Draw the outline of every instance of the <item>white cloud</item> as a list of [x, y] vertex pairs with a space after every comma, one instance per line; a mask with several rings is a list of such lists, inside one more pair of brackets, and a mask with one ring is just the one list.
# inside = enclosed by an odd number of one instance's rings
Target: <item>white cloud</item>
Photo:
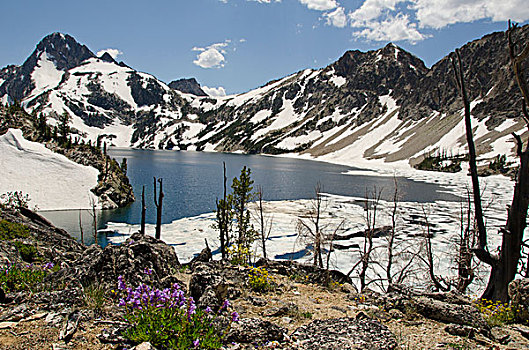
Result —
[[387, 14], [391, 11], [395, 11], [395, 6], [399, 3], [405, 2], [407, 0], [366, 0], [359, 8], [349, 14], [349, 17], [351, 21], [351, 25], [354, 27], [362, 27], [369, 23], [370, 23], [382, 16], [383, 14]]
[[521, 22], [529, 20], [529, 7], [526, 0], [447, 0], [443, 1], [427, 0], [414, 0], [410, 6], [410, 9], [416, 11], [416, 16], [420, 26], [424, 28], [428, 27], [432, 28], [439, 29], [451, 24], [464, 22], [470, 22], [483, 19], [489, 19], [493, 21], [506, 21], [510, 19]]
[[354, 36], [360, 36], [370, 40], [390, 40], [394, 41], [403, 40], [415, 42], [425, 39], [429, 36], [420, 32], [418, 28], [440, 29], [454, 23], [467, 23], [479, 20], [504, 21], [511, 19], [520, 22], [529, 21], [529, 7], [526, 0], [446, 0], [442, 1], [436, 0], [365, 0], [360, 7], [348, 14], [351, 27], [364, 29], [354, 32]]
[[196, 60], [193, 61], [194, 64], [203, 68], [220, 68], [224, 67], [225, 58], [216, 48], [210, 48], [205, 50], [198, 55]]
[[326, 18], [326, 23], [329, 25], [336, 26], [334, 27], [344, 28], [347, 24], [347, 17], [345, 13], [345, 9], [342, 7], [337, 7], [335, 11], [326, 13], [325, 12], [323, 16]]
[[213, 87], [201, 86], [202, 90], [207, 94], [210, 96], [215, 97], [219, 97], [226, 96], [226, 92], [224, 88], [223, 87], [219, 87], [217, 88]]
[[322, 11], [326, 11], [334, 9], [339, 6], [336, 0], [299, 0], [302, 4], [306, 5], [309, 9], [314, 10]]
[[226, 50], [225, 49], [232, 41], [228, 39], [223, 42], [219, 43], [215, 43], [204, 48], [202, 47], [193, 47], [192, 50], [193, 51], [201, 52], [197, 56], [196, 60], [193, 61], [194, 64], [203, 68], [209, 69], [210, 68], [220, 68], [224, 67]]
[[396, 17], [389, 16], [381, 22], [369, 22], [364, 24], [365, 29], [353, 33], [354, 36], [363, 38], [374, 41], [408, 41], [411, 43], [415, 43], [428, 37], [418, 31], [416, 23], [411, 23], [408, 16], [409, 15], [399, 14]]
[[118, 56], [123, 54], [120, 50], [113, 48], [107, 48], [109, 49], [104, 49], [97, 52], [96, 54], [99, 58], [100, 57], [104, 54], [107, 53], [114, 59], [116, 59]]

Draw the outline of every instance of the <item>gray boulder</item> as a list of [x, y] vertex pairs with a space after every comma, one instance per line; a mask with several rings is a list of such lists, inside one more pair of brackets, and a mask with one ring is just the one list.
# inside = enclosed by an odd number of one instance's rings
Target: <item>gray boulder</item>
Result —
[[193, 297], [198, 306], [204, 308], [208, 306], [214, 309], [218, 309], [223, 302], [228, 296], [228, 286], [227, 282], [214, 267], [208, 264], [201, 264], [196, 267], [189, 283], [189, 293], [191, 297]]
[[233, 323], [232, 324], [227, 337], [227, 342], [263, 344], [270, 341], [282, 341], [286, 339], [285, 335], [287, 330], [268, 321], [255, 318], [245, 318]]
[[55, 273], [48, 276], [47, 281], [51, 283], [80, 283], [84, 286], [95, 284], [108, 288], [116, 288], [118, 276], [122, 275], [126, 283], [133, 287], [141, 283], [146, 283], [159, 288], [166, 288], [177, 280], [172, 276], [174, 271], [180, 264], [174, 249], [162, 241], [150, 236], [135, 233], [120, 246], [110, 245], [104, 248], [94, 245], [90, 246], [85, 252], [84, 256], [69, 267], [62, 269]]
[[529, 278], [522, 278], [524, 279], [519, 279], [512, 281], [509, 285], [508, 289], [508, 293], [512, 303], [525, 308], [526, 310], [529, 306]]

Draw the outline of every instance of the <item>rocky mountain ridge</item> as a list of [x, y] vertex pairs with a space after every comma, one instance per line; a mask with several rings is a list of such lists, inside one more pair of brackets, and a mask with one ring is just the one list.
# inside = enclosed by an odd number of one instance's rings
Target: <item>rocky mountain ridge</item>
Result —
[[208, 96], [202, 89], [200, 85], [195, 78], [187, 78], [189, 79], [182, 78], [184, 79], [175, 80], [168, 84], [169, 87], [173, 89], [178, 90], [184, 93], [187, 93], [192, 94], [198, 96]]
[[[70, 36], [54, 33], [44, 39], [21, 67], [9, 66], [0, 71], [0, 95], [3, 101], [21, 99], [25, 107], [35, 112], [55, 116], [65, 111], [73, 116], [73, 124], [81, 138], [92, 139], [103, 136], [115, 145], [144, 148], [232, 151], [251, 153], [300, 153], [323, 159], [350, 162], [362, 159], [381, 159], [385, 161], [409, 160], [412, 164], [429, 152], [465, 153], [464, 130], [461, 113], [462, 106], [452, 77], [451, 64], [448, 55], [428, 69], [419, 58], [393, 44], [369, 52], [348, 51], [336, 62], [321, 69], [306, 69], [243, 94], [216, 98], [205, 96], [195, 79], [175, 81], [168, 85], [148, 74], [139, 72], [108, 57], [98, 58], [83, 45], [75, 43]], [[507, 41], [503, 32], [496, 32], [467, 44], [460, 49], [471, 98], [477, 149], [483, 158], [491, 158], [498, 154], [513, 154], [510, 132], [526, 132], [520, 119], [519, 102], [520, 96], [513, 78], [507, 53]], [[528, 41], [529, 25], [517, 31], [516, 40]]]

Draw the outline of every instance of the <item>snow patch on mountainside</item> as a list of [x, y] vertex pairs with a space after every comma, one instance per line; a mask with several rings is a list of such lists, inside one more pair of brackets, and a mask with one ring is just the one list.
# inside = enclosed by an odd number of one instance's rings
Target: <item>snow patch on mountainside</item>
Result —
[[292, 101], [283, 99], [283, 104], [284, 108], [281, 111], [275, 118], [273, 122], [267, 127], [260, 129], [253, 135], [252, 134], [251, 140], [256, 140], [270, 132], [276, 130], [284, 128], [291, 124], [295, 121], [299, 119], [299, 116], [295, 113], [292, 105]]
[[[107, 92], [116, 94], [123, 100], [135, 108], [138, 108], [131, 94], [127, 79], [133, 71], [132, 69], [126, 67], [122, 67], [113, 63], [103, 61], [97, 58], [91, 58], [84, 64], [71, 70], [72, 75], [79, 74], [101, 73], [99, 77], [102, 86]], [[85, 75], [81, 75], [81, 79], [78, 79], [77, 86], [81, 87], [88, 83], [87, 76]]]
[[53, 152], [41, 144], [25, 140], [20, 129], [9, 129], [7, 133], [0, 137], [0, 167], [2, 171], [2, 177], [0, 181], [0, 193], [5, 193], [9, 191], [21, 191], [31, 197], [30, 207], [36, 206], [41, 210], [58, 210], [67, 209], [90, 208], [90, 201], [94, 200], [97, 204], [97, 198], [89, 189], [96, 187], [99, 171], [94, 168], [77, 164], [71, 161], [64, 156]]
[[346, 78], [345, 78], [341, 76], [335, 76], [337, 75], [330, 77], [329, 81], [336, 85], [338, 87], [344, 86], [343, 85], [347, 82]]
[[45, 51], [40, 54], [39, 59], [35, 68], [31, 75], [33, 81], [35, 85], [35, 89], [32, 92], [31, 96], [36, 96], [48, 89], [56, 87], [60, 82], [64, 73], [63, 71], [57, 69], [54, 62], [52, 57]]

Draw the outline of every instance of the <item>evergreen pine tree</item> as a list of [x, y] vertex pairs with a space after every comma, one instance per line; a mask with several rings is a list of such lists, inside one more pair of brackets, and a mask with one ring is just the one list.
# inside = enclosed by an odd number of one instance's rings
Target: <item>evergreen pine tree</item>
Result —
[[244, 166], [239, 177], [233, 178], [232, 188], [233, 192], [232, 201], [234, 213], [237, 223], [237, 243], [238, 253], [240, 260], [245, 260], [249, 263], [251, 246], [256, 238], [256, 233], [250, 222], [250, 213], [248, 209], [248, 203], [253, 199], [254, 195], [252, 192], [254, 182], [251, 178], [251, 170], [245, 166]]

